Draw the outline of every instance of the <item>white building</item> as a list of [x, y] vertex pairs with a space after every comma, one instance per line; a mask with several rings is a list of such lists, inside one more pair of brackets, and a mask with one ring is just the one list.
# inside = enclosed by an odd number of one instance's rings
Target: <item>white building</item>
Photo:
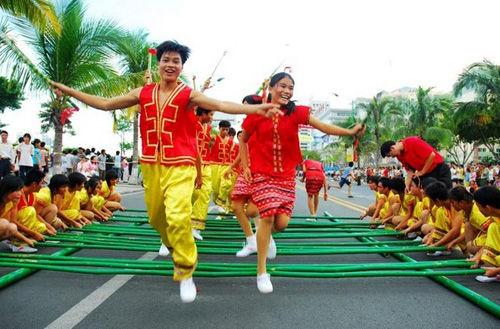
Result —
[[[345, 121], [351, 116], [353, 112], [351, 108], [331, 108], [329, 101], [311, 101], [311, 113], [323, 122], [337, 124]], [[317, 130], [312, 130], [312, 139], [310, 149], [314, 149], [318, 150], [324, 148], [325, 146], [338, 140], [338, 136], [330, 136], [323, 133]]]

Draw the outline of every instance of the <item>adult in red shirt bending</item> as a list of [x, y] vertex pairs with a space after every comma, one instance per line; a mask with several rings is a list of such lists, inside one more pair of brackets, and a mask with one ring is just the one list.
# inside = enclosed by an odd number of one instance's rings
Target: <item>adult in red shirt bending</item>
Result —
[[381, 154], [383, 158], [387, 156], [397, 158], [401, 163], [407, 172], [406, 181], [406, 187], [408, 191], [413, 177], [420, 177], [422, 181], [429, 177], [434, 178], [444, 183], [450, 190], [452, 186], [451, 173], [448, 166], [439, 152], [426, 142], [417, 136], [409, 136], [397, 142], [391, 141], [384, 142], [381, 147]]

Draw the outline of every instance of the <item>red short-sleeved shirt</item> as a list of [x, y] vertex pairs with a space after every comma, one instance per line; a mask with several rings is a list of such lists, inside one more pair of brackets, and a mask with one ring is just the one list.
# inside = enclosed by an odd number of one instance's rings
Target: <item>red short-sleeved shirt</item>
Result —
[[260, 173], [275, 177], [295, 177], [295, 167], [302, 162], [302, 155], [300, 150], [298, 134], [299, 125], [307, 125], [309, 122], [310, 108], [306, 106], [296, 106], [295, 111], [289, 115], [277, 116], [273, 118], [268, 118], [253, 114], [248, 116], [244, 121], [242, 127], [251, 135], [255, 135], [254, 150], [250, 151], [252, 155], [250, 164], [252, 173]]
[[318, 161], [308, 159], [303, 162], [304, 165], [306, 170], [305, 173], [305, 178], [308, 179], [324, 179], [325, 177], [324, 171], [323, 168], [322, 163]]
[[432, 164], [428, 171], [429, 173], [436, 168], [436, 166], [444, 162], [443, 158], [436, 149], [424, 141], [419, 137], [415, 136], [411, 136], [401, 140], [403, 144], [403, 150], [401, 154], [397, 157], [404, 167], [411, 170], [416, 170], [420, 171], [424, 166], [427, 159], [432, 152], [436, 153]]

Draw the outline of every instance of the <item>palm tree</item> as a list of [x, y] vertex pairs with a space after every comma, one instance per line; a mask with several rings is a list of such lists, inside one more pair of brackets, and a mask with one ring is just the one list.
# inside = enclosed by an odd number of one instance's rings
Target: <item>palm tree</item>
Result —
[[435, 96], [429, 95], [433, 88], [433, 87], [425, 89], [421, 87], [418, 87], [416, 95], [416, 100], [413, 107], [413, 112], [410, 123], [413, 131], [416, 135], [423, 136], [426, 130], [430, 127], [437, 127], [439, 122], [443, 117], [444, 113], [448, 111], [453, 105], [453, 100], [447, 96]]
[[500, 122], [500, 66], [485, 60], [481, 63], [474, 63], [465, 69], [454, 86], [454, 94], [457, 98], [461, 96], [466, 92], [473, 92], [474, 96], [472, 100], [468, 101], [457, 101], [454, 116], [457, 127], [457, 133], [461, 139], [467, 142], [485, 145], [495, 157], [496, 161], [500, 161], [500, 155], [494, 151], [494, 145], [500, 142], [500, 127], [497, 122]]
[[[91, 20], [85, 19], [85, 10], [81, 0], [61, 0], [58, 4], [56, 13], [61, 25], [60, 35], [50, 26], [42, 30], [26, 25], [20, 28], [19, 33], [35, 56], [30, 58], [20, 50], [13, 38], [9, 36], [10, 32], [6, 25], [0, 27], [0, 63], [6, 63], [11, 72], [21, 81], [32, 89], [40, 93], [46, 93], [50, 90], [49, 80], [58, 81], [74, 88], [105, 96], [112, 95], [121, 86], [110, 63], [110, 59], [121, 34], [121, 30], [117, 28], [115, 22], [108, 20]], [[67, 97], [59, 97], [51, 95], [52, 100], [47, 103], [46, 110], [40, 113], [43, 122], [42, 129], [51, 127], [55, 130], [54, 149], [56, 166], [60, 166], [63, 134], [69, 123], [62, 122], [61, 115], [64, 109], [70, 107]]]
[[[148, 49], [155, 46], [147, 41], [148, 33], [142, 30], [126, 33], [122, 40], [118, 43], [116, 51], [120, 56], [120, 65], [122, 69], [121, 77], [127, 81], [122, 92], [126, 92], [132, 89], [143, 86], [145, 82], [144, 77], [145, 73], [148, 68]], [[139, 157], [138, 143], [139, 137], [138, 117], [140, 112], [140, 107], [138, 104], [135, 108], [129, 109], [129, 113], [133, 118], [133, 153], [132, 157], [133, 161], [132, 167], [136, 167]], [[156, 62], [154, 58], [152, 73], [154, 73], [153, 80], [157, 77]]]
[[389, 128], [389, 126], [384, 125], [384, 119], [391, 118], [397, 114], [393, 107], [393, 103], [391, 99], [386, 97], [382, 97], [376, 96], [371, 101], [364, 103], [358, 104], [358, 108], [367, 111], [367, 128], [372, 132], [375, 139], [376, 149], [375, 154], [376, 164], [378, 168], [380, 160], [380, 154], [379, 150], [381, 145], [381, 138], [383, 134], [384, 129]]
[[53, 29], [58, 33], [62, 30], [52, 2], [47, 0], [2, 0], [0, 3], [0, 9], [7, 13], [19, 18], [22, 18], [27, 20], [39, 30], [44, 30], [49, 23]]

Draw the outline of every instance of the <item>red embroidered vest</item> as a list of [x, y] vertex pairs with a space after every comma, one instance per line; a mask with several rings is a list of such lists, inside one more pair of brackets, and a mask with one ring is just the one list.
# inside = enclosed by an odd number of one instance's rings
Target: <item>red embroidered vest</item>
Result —
[[204, 126], [198, 120], [197, 129], [197, 136], [198, 150], [200, 154], [202, 161], [203, 164], [208, 164], [210, 160], [210, 148], [211, 136], [210, 134], [211, 130], [211, 126], [208, 124]]
[[196, 127], [197, 121], [193, 108], [188, 108], [190, 97], [191, 89], [182, 82], [178, 82], [178, 86], [171, 94], [162, 107], [159, 103], [159, 84], [150, 84], [143, 87], [140, 94], [140, 127], [142, 147], [142, 152], [141, 163], [160, 163], [167, 166], [176, 165], [194, 165], [196, 157]]
[[228, 137], [226, 143], [223, 143], [219, 135], [217, 135], [215, 141], [214, 145], [212, 146], [210, 159], [213, 164], [226, 164], [224, 165], [231, 164], [231, 162], [230, 153], [233, 142]]

